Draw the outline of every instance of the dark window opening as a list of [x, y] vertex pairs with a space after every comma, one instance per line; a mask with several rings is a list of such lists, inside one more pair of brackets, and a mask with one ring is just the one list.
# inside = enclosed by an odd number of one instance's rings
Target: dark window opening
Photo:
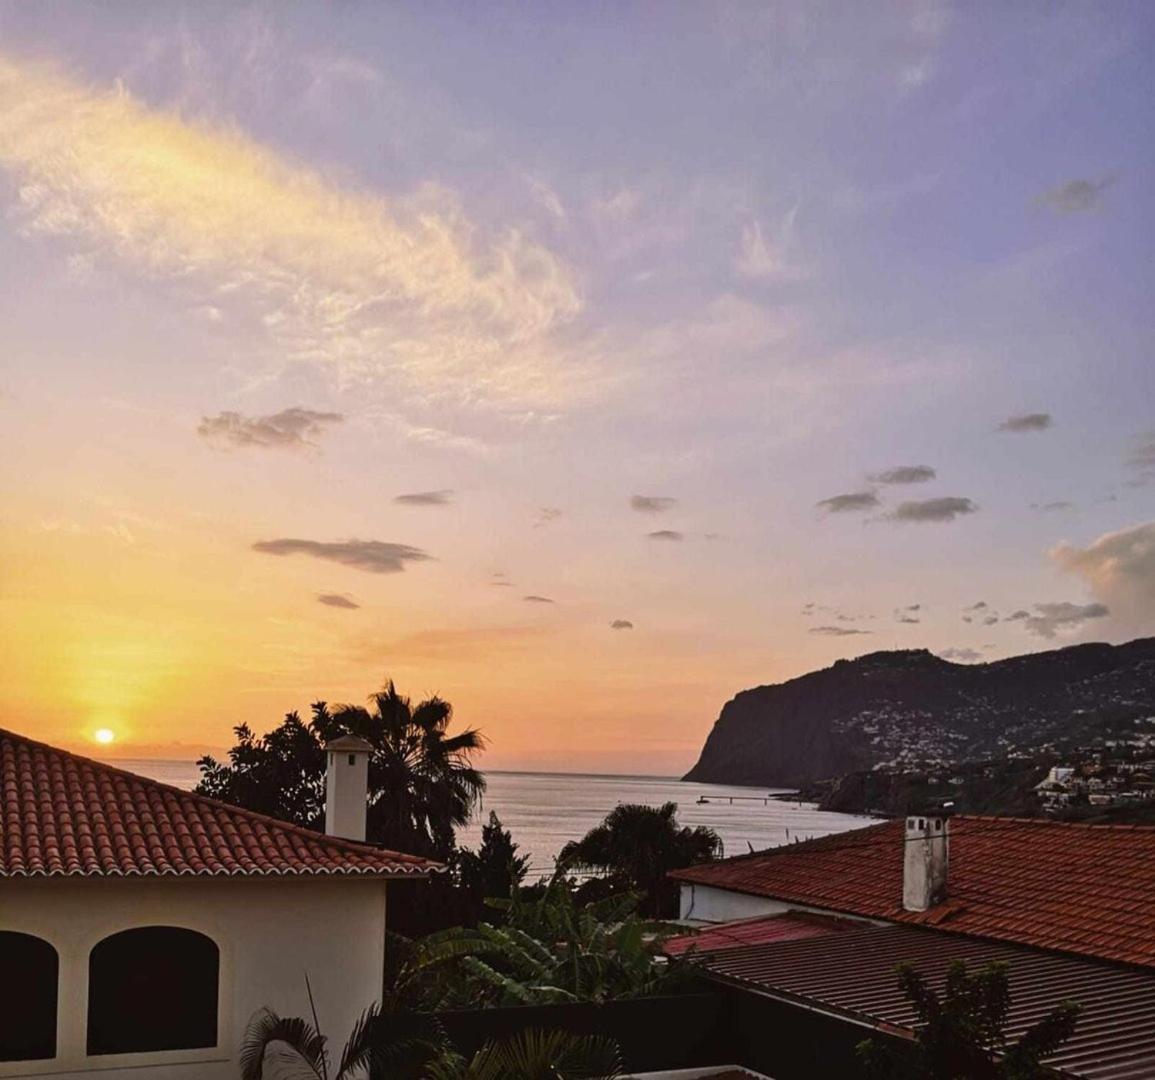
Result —
[[217, 1043], [219, 949], [209, 937], [191, 930], [171, 927], [144, 927], [120, 932], [100, 941], [90, 953], [87, 1052], [91, 1055], [214, 1047]]
[[45, 940], [31, 935], [9, 931], [0, 931], [0, 986], [4, 991], [4, 1003], [0, 1013], [0, 1061], [19, 1061], [49, 1059], [56, 1057], [56, 1041], [59, 962], [55, 948]]
[[348, 756], [348, 765], [352, 766], [355, 765], [355, 754], [351, 753]]

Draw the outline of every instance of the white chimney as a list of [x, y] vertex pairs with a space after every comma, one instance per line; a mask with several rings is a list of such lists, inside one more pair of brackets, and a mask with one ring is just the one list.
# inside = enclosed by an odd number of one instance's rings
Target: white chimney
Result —
[[905, 822], [903, 890], [903, 908], [909, 911], [924, 911], [946, 900], [949, 859], [949, 810], [941, 809], [908, 816]]
[[344, 735], [326, 744], [325, 748], [327, 759], [325, 832], [330, 835], [358, 841], [365, 841], [368, 788], [368, 766], [373, 747], [358, 736]]

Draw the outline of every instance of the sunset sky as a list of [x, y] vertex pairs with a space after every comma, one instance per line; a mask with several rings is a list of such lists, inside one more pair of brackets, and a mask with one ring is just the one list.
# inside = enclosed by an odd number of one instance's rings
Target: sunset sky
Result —
[[360, 701], [388, 675], [412, 696], [440, 693], [489, 738], [486, 767], [673, 774], [688, 769], [721, 705], [736, 692], [877, 649], [925, 647], [961, 662], [1155, 632], [1155, 4], [1137, 3], [377, 4], [78, 3], [0, 3], [0, 418], [3, 424], [1, 727], [102, 755], [189, 757], [226, 746], [237, 722], [263, 731], [313, 700]]

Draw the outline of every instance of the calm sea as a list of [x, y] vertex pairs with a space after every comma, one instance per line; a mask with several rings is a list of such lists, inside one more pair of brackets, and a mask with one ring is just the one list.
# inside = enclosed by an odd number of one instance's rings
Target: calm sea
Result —
[[[812, 804], [766, 798], [777, 789], [686, 783], [667, 777], [495, 772], [485, 773], [488, 786], [481, 813], [458, 837], [462, 845], [476, 847], [490, 810], [495, 810], [523, 852], [531, 856], [532, 871], [548, 873], [564, 843], [580, 837], [619, 803], [639, 803], [656, 806], [672, 800], [679, 805], [678, 819], [684, 825], [708, 825], [721, 836], [727, 856], [867, 825], [870, 819], [816, 810]], [[117, 761], [115, 765], [190, 790], [199, 778], [194, 763], [156, 760]]]

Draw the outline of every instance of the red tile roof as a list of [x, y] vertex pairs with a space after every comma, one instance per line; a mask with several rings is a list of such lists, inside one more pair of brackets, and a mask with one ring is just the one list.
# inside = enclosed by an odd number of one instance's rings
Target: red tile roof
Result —
[[153, 876], [176, 875], [261, 876], [420, 876], [441, 868], [429, 860], [332, 837], [185, 791], [0, 729], [0, 878], [72, 876]]
[[863, 924], [852, 920], [812, 913], [791, 911], [787, 913], [741, 920], [704, 928], [698, 932], [665, 939], [661, 948], [669, 956], [682, 956], [688, 953], [703, 954], [743, 946], [827, 936], [848, 930], [861, 928]]
[[803, 1003], [894, 1035], [897, 1029], [913, 1033], [919, 1023], [915, 1011], [899, 986], [895, 964], [904, 961], [913, 965], [935, 992], [942, 993], [950, 961], [962, 960], [973, 973], [993, 961], [1007, 963], [1010, 1002], [1004, 1032], [1013, 1041], [1063, 1001], [1075, 1001], [1082, 1007], [1072, 1038], [1043, 1060], [1059, 1076], [1103, 1080], [1151, 1080], [1155, 1075], [1155, 972], [909, 926], [859, 924], [859, 930], [815, 939], [755, 945], [709, 953], [698, 960], [710, 979], [755, 990], [791, 1004]]
[[924, 913], [907, 912], [901, 907], [904, 822], [898, 820], [755, 854], [692, 867], [670, 875], [680, 880], [862, 916], [929, 925], [940, 929], [1141, 965], [1155, 967], [1155, 826], [1100, 826], [1027, 819], [958, 816], [951, 821], [950, 860], [946, 902]]

